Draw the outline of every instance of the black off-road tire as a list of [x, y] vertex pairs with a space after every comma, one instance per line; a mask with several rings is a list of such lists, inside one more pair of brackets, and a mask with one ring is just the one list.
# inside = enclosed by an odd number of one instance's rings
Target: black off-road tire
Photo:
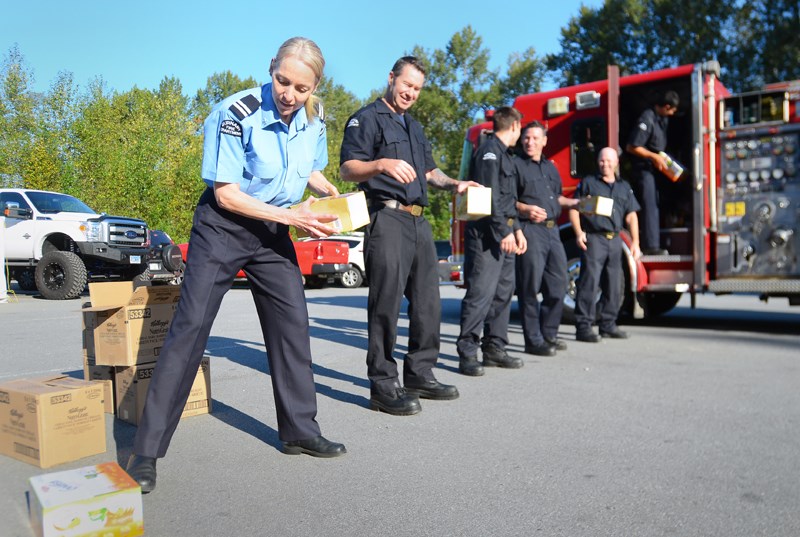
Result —
[[36, 266], [35, 279], [37, 289], [45, 299], [54, 300], [62, 300], [78, 298], [84, 290], [88, 279], [86, 267], [78, 255], [71, 252], [54, 251], [45, 254]]
[[35, 268], [25, 268], [23, 269], [19, 269], [15, 271], [14, 276], [20, 288], [25, 291], [35, 291], [36, 289]]

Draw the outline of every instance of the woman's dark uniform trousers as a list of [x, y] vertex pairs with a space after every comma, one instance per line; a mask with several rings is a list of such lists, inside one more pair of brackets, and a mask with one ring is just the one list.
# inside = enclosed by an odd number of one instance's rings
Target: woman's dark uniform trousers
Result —
[[[527, 156], [522, 156], [519, 161], [518, 201], [525, 204], [538, 206], [547, 211], [547, 218], [540, 223], [520, 217], [522, 229], [528, 244], [528, 250], [517, 258], [517, 292], [526, 353], [544, 356], [554, 356], [559, 345], [563, 351], [567, 346], [557, 338], [563, 307], [563, 301], [567, 288], [567, 261], [558, 226], [556, 222], [561, 212], [559, 198], [562, 194], [561, 178], [554, 164], [542, 156], [538, 162]], [[540, 305], [537, 296], [541, 291], [542, 300]]]
[[[367, 371], [371, 386], [371, 404], [374, 409], [400, 415], [413, 414], [422, 410], [417, 397], [436, 399], [453, 399], [458, 397], [457, 388], [440, 384], [434, 377], [433, 370], [439, 356], [441, 311], [437, 259], [431, 226], [423, 215], [423, 208], [428, 205], [426, 173], [436, 168], [430, 145], [421, 126], [409, 113], [395, 114], [381, 98], [355, 112], [346, 125], [341, 150], [341, 163], [352, 160], [371, 161], [385, 158], [405, 160], [416, 170], [416, 179], [406, 185], [385, 174], [378, 174], [359, 184], [369, 202], [370, 222], [365, 231], [365, 264], [370, 283], [368, 293], [368, 332]], [[393, 356], [402, 299], [408, 298], [409, 343], [403, 366], [403, 388], [399, 382], [398, 366]]]

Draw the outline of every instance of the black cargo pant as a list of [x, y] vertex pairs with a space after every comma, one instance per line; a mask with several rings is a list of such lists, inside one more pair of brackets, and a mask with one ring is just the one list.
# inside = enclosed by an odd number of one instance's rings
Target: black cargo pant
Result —
[[307, 439], [321, 434], [316, 419], [316, 394], [311, 363], [308, 316], [301, 276], [287, 226], [257, 221], [220, 209], [210, 188], [201, 197], [195, 212], [181, 297], [149, 386], [145, 406], [135, 439], [134, 452], [141, 456], [164, 457], [179, 421], [205, 349], [212, 326], [224, 295], [231, 287], [236, 273], [242, 267], [248, 278], [263, 333], [276, 405], [279, 436], [283, 441]]
[[464, 243], [465, 253], [465, 279], [467, 290], [461, 306], [460, 334], [457, 343], [459, 357], [476, 357], [478, 349], [491, 345], [503, 350], [508, 343], [508, 328], [511, 301], [513, 296], [515, 273], [515, 255], [503, 253], [492, 233], [488, 222], [478, 221], [467, 223]]
[[408, 299], [409, 340], [403, 368], [403, 380], [419, 378], [429, 380], [434, 378], [432, 370], [438, 359], [440, 344], [441, 307], [436, 252], [430, 225], [425, 218], [387, 207], [373, 210], [365, 237], [365, 264], [369, 282], [368, 305], [368, 343], [367, 364], [368, 376], [373, 387], [390, 384], [398, 377], [397, 364], [393, 355], [402, 300], [404, 296]]
[[[621, 304], [622, 294], [622, 240], [617, 232], [611, 239], [600, 233], [588, 233], [587, 238], [587, 250], [582, 252], [580, 275], [577, 285], [577, 291], [575, 313], [577, 332], [589, 332], [595, 319], [595, 311], [599, 311], [598, 327], [604, 331], [614, 331]], [[602, 293], [599, 304], [596, 302], [598, 287]]]
[[[523, 232], [526, 238], [528, 247], [525, 253], [517, 257], [516, 265], [517, 271], [517, 292], [524, 338], [526, 347], [543, 344], [544, 338], [556, 339], [561, 320], [564, 299], [567, 289], [567, 263], [566, 254], [559, 233], [559, 228], [551, 221], [549, 229], [546, 223], [529, 222], [522, 222]], [[543, 300], [539, 304], [538, 295], [541, 291]]]

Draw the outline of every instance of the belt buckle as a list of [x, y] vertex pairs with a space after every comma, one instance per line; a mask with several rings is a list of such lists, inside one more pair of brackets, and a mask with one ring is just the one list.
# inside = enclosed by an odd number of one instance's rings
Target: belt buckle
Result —
[[605, 234], [605, 238], [609, 240], [611, 240], [615, 237], [615, 233], [613, 232], [606, 232]]
[[513, 218], [509, 218], [507, 221], [507, 225], [510, 227], [513, 227], [514, 221], [514, 219]]
[[417, 217], [421, 216], [423, 212], [423, 207], [418, 205], [412, 205], [409, 212], [414, 216]]
[[555, 224], [556, 223], [552, 220], [548, 220], [546, 223], [546, 227], [549, 229], [553, 228]]

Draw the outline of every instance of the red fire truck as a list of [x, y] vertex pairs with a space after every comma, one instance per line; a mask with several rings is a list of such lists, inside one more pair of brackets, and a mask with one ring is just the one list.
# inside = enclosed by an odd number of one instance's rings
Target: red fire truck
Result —
[[[515, 98], [513, 106], [524, 115], [523, 123], [537, 119], [548, 127], [548, 141], [544, 154], [554, 162], [562, 177], [565, 196], [572, 196], [582, 176], [596, 173], [596, 153], [605, 146], [624, 148], [630, 131], [641, 112], [654, 104], [656, 96], [667, 89], [679, 92], [680, 109], [669, 121], [667, 153], [685, 167], [682, 178], [660, 193], [661, 243], [670, 255], [632, 257], [629, 236], [624, 234], [624, 313], [637, 318], [659, 315], [670, 310], [685, 292], [691, 293], [693, 307], [696, 293], [753, 293], [765, 300], [771, 297], [787, 297], [791, 306], [800, 304], [800, 133], [800, 81], [768, 85], [762, 90], [733, 96], [719, 80], [719, 63], [709, 62], [620, 77], [615, 66], [608, 67], [608, 79]], [[570, 286], [565, 301], [566, 315], [574, 308], [575, 283], [580, 274], [580, 256], [565, 210], [560, 221], [561, 236], [567, 253]], [[471, 127], [466, 134], [460, 176], [465, 177], [473, 150], [492, 129], [489, 121]], [[452, 240], [454, 255], [463, 255], [463, 223], [454, 221]], [[620, 167], [622, 177], [629, 177], [630, 162], [623, 153]]]

